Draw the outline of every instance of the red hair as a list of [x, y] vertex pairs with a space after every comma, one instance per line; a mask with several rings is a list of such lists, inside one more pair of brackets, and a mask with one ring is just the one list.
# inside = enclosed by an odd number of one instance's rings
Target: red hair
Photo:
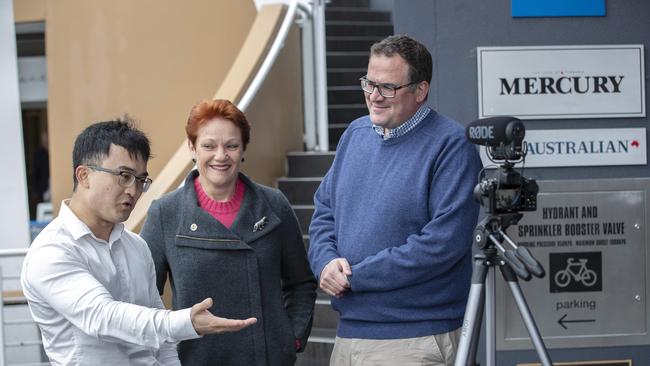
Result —
[[193, 144], [195, 144], [199, 128], [208, 121], [217, 118], [221, 118], [230, 121], [236, 125], [241, 132], [244, 151], [250, 140], [250, 125], [243, 112], [236, 107], [233, 103], [227, 100], [219, 99], [213, 100], [203, 100], [198, 103], [191, 109], [185, 129], [187, 137]]

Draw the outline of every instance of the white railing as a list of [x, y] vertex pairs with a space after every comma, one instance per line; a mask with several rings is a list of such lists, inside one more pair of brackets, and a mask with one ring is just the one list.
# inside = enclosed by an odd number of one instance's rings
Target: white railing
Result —
[[302, 70], [302, 88], [303, 96], [304, 142], [307, 150], [317, 150], [318, 139], [317, 130], [316, 97], [315, 63], [314, 65], [315, 56], [314, 43], [314, 33], [312, 17], [312, 8], [299, 2], [299, 13], [301, 17], [297, 22], [301, 29], [301, 48]]
[[[7, 349], [34, 346], [42, 347], [42, 342], [39, 335], [35, 340], [29, 340], [21, 339], [16, 341], [8, 342], [5, 336], [5, 326], [11, 326], [32, 325], [36, 326], [31, 318], [19, 319], [6, 319], [5, 310], [4, 286], [3, 285], [6, 280], [19, 281], [20, 275], [5, 275], [0, 264], [0, 366], [10, 365], [7, 362]], [[21, 258], [25, 256], [28, 248], [19, 248], [15, 249], [8, 249], [0, 250], [0, 259], [9, 258]], [[11, 364], [17, 366], [41, 366], [50, 365], [49, 362], [35, 362], [29, 363]], [[26, 303], [25, 299], [18, 299], [18, 304], [22, 303]], [[40, 350], [39, 357], [40, 359]]]
[[304, 140], [307, 150], [318, 151], [328, 151], [329, 147], [327, 101], [327, 77], [325, 31], [325, 6], [328, 0], [258, 0], [258, 5], [266, 3], [283, 3], [288, 4], [288, 9], [280, 29], [266, 57], [244, 95], [237, 105], [243, 112], [247, 108], [264, 81], [284, 44], [290, 27], [297, 13], [299, 18], [296, 22], [301, 28], [302, 69], [303, 84]]
[[240, 110], [245, 111], [260, 88], [263, 82], [266, 78], [280, 51], [283, 47], [291, 25], [295, 19], [298, 0], [294, 0], [290, 2], [289, 6], [277, 35], [268, 52], [257, 73], [251, 82], [248, 88], [237, 105]]
[[325, 29], [325, 10], [326, 0], [315, 0], [313, 16], [314, 42], [314, 59], [316, 83], [315, 87], [316, 119], [318, 142], [316, 149], [318, 151], [329, 151], [328, 121], [328, 107], [327, 84], [326, 50]]

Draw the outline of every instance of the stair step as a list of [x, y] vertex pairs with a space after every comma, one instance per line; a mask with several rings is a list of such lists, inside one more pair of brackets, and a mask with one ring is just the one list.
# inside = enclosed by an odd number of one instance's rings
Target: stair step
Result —
[[366, 74], [367, 68], [329, 68], [327, 71], [327, 83], [329, 87], [334, 86], [349, 86], [353, 85], [360, 88], [360, 83], [359, 79]]
[[368, 53], [373, 44], [384, 38], [380, 36], [326, 36], [326, 51], [362, 51]]
[[[383, 26], [392, 28], [394, 26], [390, 20], [386, 21], [374, 21], [367, 19], [362, 20], [326, 20], [325, 25], [328, 26], [344, 26], [367, 27], [379, 27]], [[358, 33], [354, 35], [359, 35]]]
[[297, 354], [297, 359], [296, 366], [329, 366], [330, 357], [333, 350], [336, 333], [336, 329], [326, 329], [312, 328], [308, 343], [305, 348], [304, 352]]
[[326, 34], [332, 36], [347, 36], [352, 35], [375, 36], [379, 36], [383, 38], [393, 34], [394, 30], [392, 23], [388, 22], [357, 22], [335, 21], [326, 21], [325, 23], [326, 30]]
[[314, 205], [291, 205], [294, 211], [298, 220], [300, 227], [303, 233], [309, 233], [309, 227], [314, 211]]
[[383, 11], [354, 7], [333, 7], [327, 6], [325, 12], [325, 19], [328, 21], [370, 21], [391, 22], [391, 13], [387, 11]]
[[313, 204], [313, 196], [323, 179], [319, 177], [282, 177], [277, 180], [277, 186], [287, 198], [291, 204], [300, 205], [306, 205]]
[[369, 56], [368, 52], [344, 51], [329, 51], [325, 53], [327, 58], [326, 61], [328, 70], [332, 68], [367, 68]]
[[369, 8], [370, 4], [370, 0], [331, 0], [327, 3], [327, 7], [354, 7]]
[[368, 110], [365, 104], [342, 104], [340, 105], [330, 105], [328, 109], [328, 120], [330, 124], [335, 124], [348, 123], [360, 117], [368, 114]]
[[340, 138], [344, 132], [348, 125], [349, 124], [330, 124], [328, 130], [329, 135], [330, 149], [331, 151], [335, 151], [339, 140], [340, 140]]
[[328, 87], [328, 103], [335, 104], [360, 104], [365, 103], [365, 98], [363, 90], [359, 86], [353, 85], [355, 86], [334, 86]]
[[329, 343], [333, 344], [336, 336], [336, 329], [329, 329], [313, 328], [310, 337], [310, 342]]
[[[363, 91], [359, 85], [344, 85], [340, 86], [328, 86], [328, 91], [339, 92], [344, 91], [348, 91], [359, 92], [363, 93]], [[343, 104], [341, 103], [330, 103], [333, 104]]]
[[288, 168], [287, 175], [289, 177], [322, 177], [326, 174], [334, 159], [334, 151], [329, 152], [290, 152], [287, 156], [287, 164]]
[[320, 298], [316, 300], [314, 322], [312, 326], [316, 328], [331, 329], [336, 329], [339, 319], [339, 315], [331, 306], [330, 301], [328, 296], [327, 298], [323, 299]]

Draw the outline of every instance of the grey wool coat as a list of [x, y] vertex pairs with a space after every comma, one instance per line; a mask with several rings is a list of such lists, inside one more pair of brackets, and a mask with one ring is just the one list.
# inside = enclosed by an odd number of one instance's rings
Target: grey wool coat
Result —
[[[296, 358], [296, 339], [304, 347], [311, 329], [317, 284], [309, 266], [298, 222], [286, 198], [278, 190], [256, 184], [240, 172], [240, 177], [246, 185], [245, 196], [233, 225], [228, 229], [199, 206], [193, 182], [198, 173], [195, 169], [187, 177], [184, 186], [152, 203], [141, 235], [148, 243], [155, 263], [158, 289], [162, 293], [168, 275], [171, 283], [173, 308], [178, 309], [190, 307], [208, 297], [213, 297], [214, 304], [210, 311], [217, 316], [238, 319], [253, 317], [259, 319], [256, 324], [238, 332], [209, 335], [199, 339], [180, 342], [178, 349], [181, 362], [185, 365], [243, 365], [274, 366], [294, 365]], [[265, 217], [265, 223], [256, 225]]]

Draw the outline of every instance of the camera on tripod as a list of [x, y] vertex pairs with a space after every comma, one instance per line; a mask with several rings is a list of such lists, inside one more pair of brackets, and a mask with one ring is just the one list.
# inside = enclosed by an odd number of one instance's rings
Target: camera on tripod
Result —
[[503, 160], [499, 168], [483, 179], [475, 186], [474, 197], [486, 210], [487, 215], [477, 226], [474, 232], [474, 243], [483, 250], [490, 250], [496, 248], [502, 255], [503, 260], [511, 267], [519, 277], [527, 281], [531, 278], [531, 274], [540, 277], [544, 276], [544, 271], [541, 265], [530, 253], [525, 247], [519, 247], [508, 236], [505, 231], [510, 225], [516, 225], [523, 216], [522, 211], [535, 211], [537, 207], [537, 196], [539, 188], [535, 180], [526, 178], [514, 169], [515, 163], [524, 159], [526, 154], [526, 150], [524, 142], [525, 130], [524, 124], [518, 119], [514, 117], [494, 117], [475, 121], [469, 124], [466, 131], [467, 138], [473, 143], [486, 146], [486, 153], [492, 162]]
[[[523, 139], [525, 135], [524, 125], [519, 119], [512, 117], [493, 117], [469, 123], [465, 134], [471, 143], [486, 146], [487, 155], [492, 162], [503, 161], [497, 170], [477, 184], [474, 190], [474, 197], [486, 210], [487, 215], [479, 222], [474, 232], [474, 241], [482, 251], [475, 255], [472, 279], [455, 366], [464, 366], [475, 365], [477, 347], [481, 325], [482, 312], [486, 311], [486, 326], [489, 336], [494, 336], [494, 312], [486, 310], [486, 302], [490, 310], [495, 308], [495, 291], [486, 289], [490, 284], [488, 273], [498, 266], [512, 294], [541, 362], [545, 366], [552, 366], [552, 362], [517, 280], [517, 276], [527, 282], [533, 275], [541, 279], [545, 274], [544, 268], [524, 246], [519, 246], [504, 232], [509, 226], [516, 225], [524, 215], [519, 211], [534, 211], [537, 207], [537, 196], [539, 189], [535, 180], [526, 178], [513, 169], [516, 162], [525, 159], [526, 149]], [[495, 349], [486, 350], [488, 366], [495, 365]]]
[[512, 213], [520, 211], [535, 211], [537, 207], [537, 194], [539, 190], [536, 180], [526, 178], [513, 169], [514, 163], [524, 158], [526, 153], [524, 142], [525, 130], [524, 124], [518, 119], [513, 117], [494, 117], [476, 121], [469, 124], [466, 131], [467, 137], [471, 143], [486, 146], [486, 152], [491, 161], [496, 163], [499, 159], [504, 161], [491, 177], [487, 177], [479, 182], [474, 189], [474, 198], [486, 209], [488, 214], [493, 215]]

